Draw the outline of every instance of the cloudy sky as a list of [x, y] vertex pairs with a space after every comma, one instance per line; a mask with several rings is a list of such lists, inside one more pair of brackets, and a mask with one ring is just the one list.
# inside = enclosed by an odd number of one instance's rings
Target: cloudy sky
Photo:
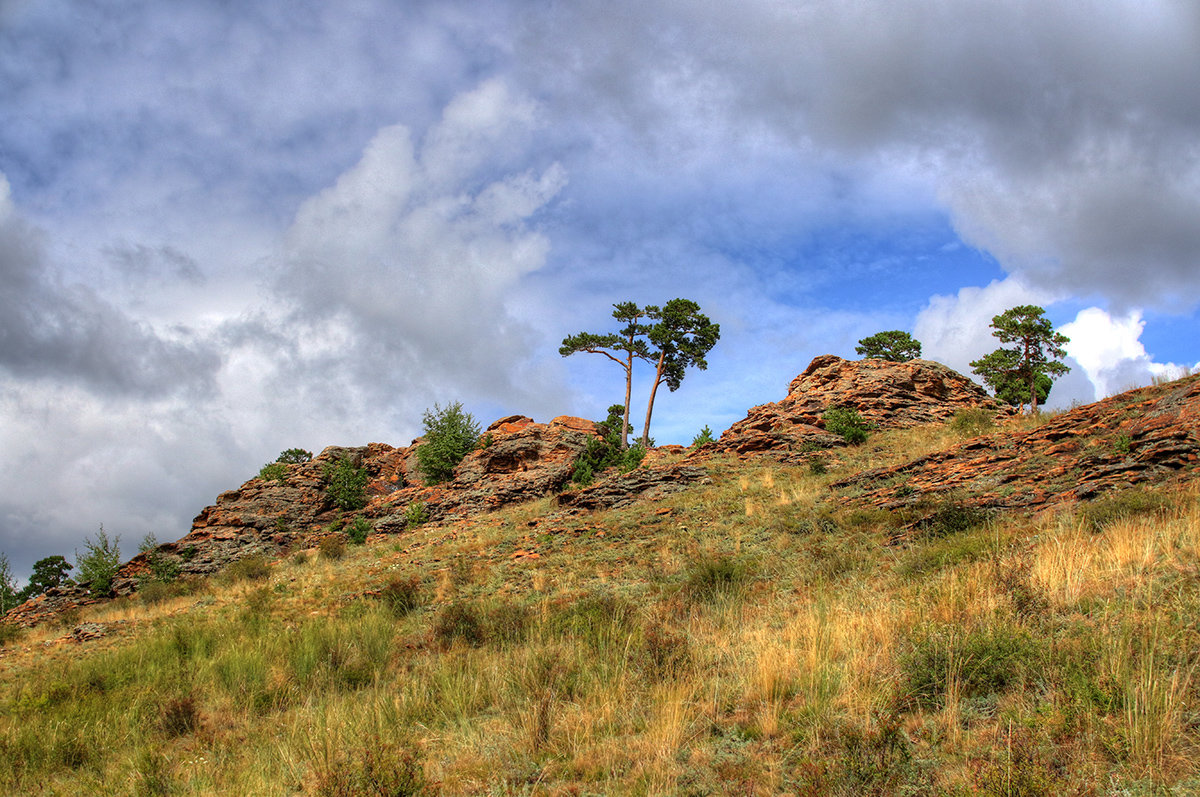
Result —
[[[1200, 360], [1200, 5], [1172, 0], [1071, 2], [942, 0], [690, 0], [231, 2], [224, 1], [0, 0], [0, 546], [22, 578], [37, 557], [73, 553], [102, 523], [129, 556], [148, 532], [162, 541], [180, 538], [201, 508], [287, 448], [381, 441], [403, 446], [419, 433], [423, 409], [459, 399], [484, 424], [505, 414], [598, 416], [621, 395], [621, 371], [599, 356], [558, 357], [560, 339], [576, 331], [610, 331], [612, 302], [693, 298], [723, 329], [709, 365], [655, 405], [658, 442], [687, 442], [706, 423], [719, 433], [753, 405], [782, 398], [789, 381], [818, 353], [853, 357], [856, 340], [884, 329], [912, 330], [931, 357], [958, 369], [995, 347], [986, 324], [1014, 304], [1040, 303], [1070, 342], [1072, 373], [1054, 385], [1051, 406], [1099, 398]], [[645, 378], [637, 384], [634, 416], [644, 413]]]

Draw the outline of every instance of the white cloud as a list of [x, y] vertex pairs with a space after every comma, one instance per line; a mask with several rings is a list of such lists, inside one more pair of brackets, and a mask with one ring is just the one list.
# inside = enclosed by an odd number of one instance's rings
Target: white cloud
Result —
[[1071, 339], [1066, 348], [1071, 357], [1077, 362], [1094, 386], [1097, 397], [1101, 398], [1151, 383], [1156, 376], [1172, 378], [1188, 366], [1180, 366], [1173, 363], [1155, 363], [1149, 355], [1140, 340], [1145, 325], [1139, 310], [1133, 310], [1122, 316], [1114, 316], [1099, 308], [1091, 307], [1079, 312], [1074, 321], [1064, 325], [1058, 330]]

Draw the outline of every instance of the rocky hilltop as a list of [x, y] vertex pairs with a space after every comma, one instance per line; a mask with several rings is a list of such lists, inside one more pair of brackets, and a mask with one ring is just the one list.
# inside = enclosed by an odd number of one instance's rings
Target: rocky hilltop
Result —
[[[416, 440], [404, 448], [378, 443], [357, 447], [329, 447], [308, 463], [288, 465], [283, 479], [253, 478], [200, 511], [186, 537], [159, 547], [154, 555], [174, 562], [183, 574], [207, 575], [253, 553], [275, 557], [336, 533], [344, 514], [328, 498], [324, 473], [327, 465], [346, 457], [368, 472], [367, 505], [358, 513], [370, 521], [376, 534], [404, 534], [416, 503], [429, 521], [447, 521], [554, 494], [563, 515], [630, 504], [683, 488], [708, 477], [707, 461], [713, 456], [766, 457], [787, 463], [805, 462], [814, 452], [846, 445], [842, 438], [825, 430], [822, 415], [832, 405], [853, 409], [880, 430], [944, 423], [962, 409], [981, 409], [1000, 421], [999, 431], [893, 467], [857, 473], [831, 485], [839, 497], [894, 511], [949, 492], [982, 506], [1034, 510], [1057, 502], [1085, 500], [1123, 486], [1166, 483], [1194, 476], [1200, 449], [1200, 375], [1160, 387], [1142, 388], [1062, 414], [1023, 432], [1004, 422], [1014, 415], [971, 380], [938, 363], [919, 359], [901, 364], [877, 360], [849, 361], [829, 355], [816, 358], [791, 384], [784, 400], [754, 407], [715, 442], [687, 454], [677, 445], [652, 451], [640, 467], [629, 474], [610, 473], [588, 488], [567, 489], [575, 459], [600, 432], [593, 422], [564, 415], [542, 424], [518, 414], [497, 420], [486, 429], [486, 445], [466, 456], [449, 482], [426, 487], [417, 476]], [[12, 610], [4, 619], [25, 626], [38, 624], [67, 609], [97, 602], [82, 585], [53, 590]], [[147, 554], [140, 554], [121, 568], [113, 586], [117, 595], [133, 592], [148, 568]]]
[[768, 453], [786, 461], [792, 453], [844, 445], [842, 438], [826, 431], [822, 415], [830, 406], [856, 410], [865, 421], [879, 429], [904, 428], [947, 421], [962, 409], [982, 408], [1003, 418], [1013, 411], [986, 393], [981, 386], [940, 363], [918, 359], [901, 363], [878, 360], [849, 361], [833, 355], [818, 356], [790, 385], [785, 399], [751, 408], [746, 418], [733, 424], [720, 438], [715, 449], [739, 454]]

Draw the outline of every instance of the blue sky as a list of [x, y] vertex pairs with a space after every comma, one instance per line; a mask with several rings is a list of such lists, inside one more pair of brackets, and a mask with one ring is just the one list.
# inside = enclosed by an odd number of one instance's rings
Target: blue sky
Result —
[[[659, 442], [687, 442], [704, 424], [720, 432], [754, 405], [782, 398], [789, 381], [820, 353], [852, 357], [856, 340], [887, 328], [913, 331], [929, 356], [958, 369], [995, 347], [989, 318], [1015, 304], [1038, 303], [1071, 339], [1072, 373], [1055, 384], [1051, 406], [1083, 402], [1198, 364], [1200, 262], [1200, 10], [1171, 1], [1071, 4], [864, 0], [853, 2], [414, 2], [93, 2], [0, 0], [0, 545], [22, 577], [37, 557], [73, 553], [102, 523], [130, 555], [145, 534], [177, 540], [200, 509], [288, 447], [411, 441], [426, 407], [459, 399], [485, 424], [505, 414], [598, 416], [621, 395], [620, 371], [600, 357], [558, 357], [564, 335], [609, 329], [612, 302], [694, 298], [723, 329], [708, 371], [691, 373], [677, 393], [659, 396], [653, 433]], [[635, 385], [634, 416], [644, 413], [645, 374]]]

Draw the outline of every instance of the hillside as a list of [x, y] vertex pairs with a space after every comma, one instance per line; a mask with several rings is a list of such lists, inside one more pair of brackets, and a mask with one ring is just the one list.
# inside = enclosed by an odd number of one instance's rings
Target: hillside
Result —
[[[133, 593], [144, 555], [123, 569], [125, 596], [91, 606], [70, 589], [25, 605], [9, 617], [37, 627], [10, 635], [0, 655], [0, 790], [25, 794], [1142, 794], [1196, 793], [1199, 732], [1200, 495], [1194, 476], [1200, 445], [1200, 376], [1143, 389], [1052, 417], [1012, 417], [962, 377], [933, 364], [877, 364], [818, 358], [777, 403], [761, 406], [700, 452], [662, 448], [631, 474], [614, 474], [587, 488], [565, 488], [575, 454], [596, 431], [589, 422], [561, 417], [543, 425], [516, 415], [493, 424], [491, 441], [437, 489], [412, 484], [414, 447], [330, 448], [280, 481], [252, 479], [200, 513], [186, 537], [159, 550], [180, 562], [183, 577]], [[337, 512], [323, 496], [322, 463], [349, 454], [370, 471], [368, 516], [376, 529], [364, 545], [343, 547]], [[849, 446], [822, 427], [821, 411], [832, 405], [855, 407], [878, 428], [862, 446]], [[419, 500], [429, 520], [418, 522], [406, 509]]]

